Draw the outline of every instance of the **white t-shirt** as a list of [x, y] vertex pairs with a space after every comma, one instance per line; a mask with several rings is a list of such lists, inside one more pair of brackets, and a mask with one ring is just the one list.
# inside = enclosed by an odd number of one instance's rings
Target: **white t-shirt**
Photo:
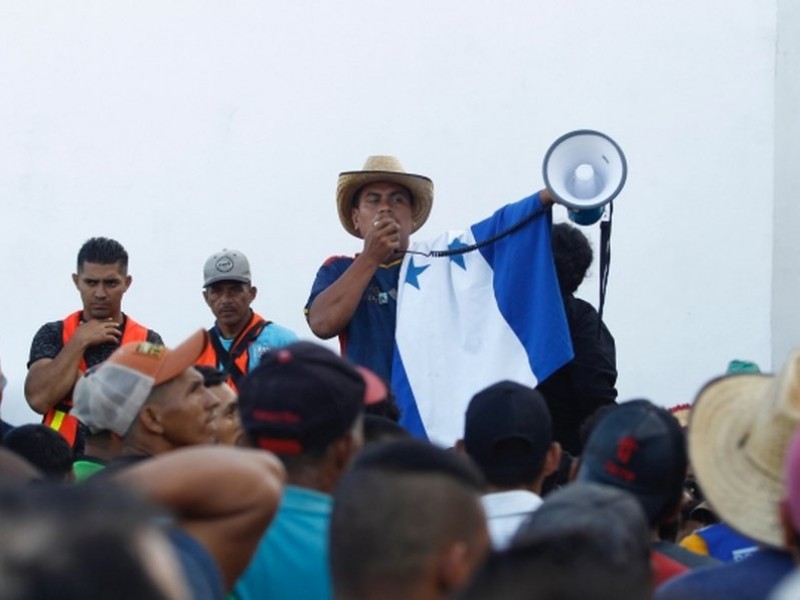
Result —
[[498, 551], [508, 547], [512, 538], [523, 521], [542, 504], [543, 500], [539, 496], [532, 492], [524, 490], [512, 490], [485, 494], [482, 498], [483, 506], [487, 516], [487, 522], [493, 548]]

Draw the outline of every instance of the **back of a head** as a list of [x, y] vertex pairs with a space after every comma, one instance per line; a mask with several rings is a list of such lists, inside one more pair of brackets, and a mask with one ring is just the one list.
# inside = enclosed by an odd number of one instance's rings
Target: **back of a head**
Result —
[[26, 459], [4, 447], [0, 447], [0, 482], [7, 486], [18, 485], [24, 485], [31, 482], [41, 480], [45, 478], [42, 472], [34, 466]]
[[459, 599], [502, 598], [506, 600], [526, 600], [530, 598], [557, 598], [561, 600], [643, 600], [650, 597], [652, 588], [649, 560], [650, 548], [648, 524], [641, 507], [631, 495], [611, 487], [588, 483], [576, 483], [561, 489], [547, 497], [544, 503], [521, 527], [509, 549], [491, 556]]
[[380, 442], [388, 441], [396, 439], [406, 439], [411, 437], [410, 433], [395, 421], [383, 416], [367, 413], [364, 418], [364, 439], [365, 445]]
[[646, 400], [632, 400], [621, 404], [604, 415], [590, 435], [581, 457], [581, 464], [578, 474], [578, 480], [610, 485], [631, 492], [642, 504], [651, 526], [657, 526], [676, 509], [681, 499], [687, 468], [687, 455], [685, 437], [678, 421], [666, 410], [656, 406]]
[[[0, 528], [3, 538], [0, 548], [0, 574], [3, 584], [0, 594], [1, 600], [55, 600], [63, 598], [134, 600], [140, 598], [163, 600], [175, 598], [168, 589], [162, 588], [162, 576], [154, 571], [152, 561], [147, 555], [160, 548], [152, 545], [158, 535], [151, 522], [157, 513], [138, 499], [113, 486], [53, 486], [47, 483], [32, 487], [0, 488]], [[170, 576], [182, 577], [178, 563], [172, 559], [169, 566], [163, 565], [163, 569], [170, 569]]]
[[292, 459], [300, 457], [317, 457], [323, 454], [331, 444], [351, 430], [364, 409], [365, 380], [353, 365], [324, 346], [310, 342], [295, 342], [289, 346], [265, 353], [258, 367], [244, 377], [239, 386], [239, 407], [243, 428], [252, 445], [273, 452], [282, 459], [291, 472]]
[[552, 442], [552, 427], [551, 418], [544, 398], [538, 391], [512, 381], [502, 381], [486, 388], [472, 398], [466, 412], [463, 445], [467, 453], [481, 469], [490, 485], [500, 488], [509, 488], [528, 485], [542, 478], [545, 459]]
[[573, 294], [581, 284], [593, 260], [593, 252], [588, 239], [579, 229], [566, 223], [557, 223], [552, 227], [551, 245], [560, 288], [563, 294]]
[[39, 424], [27, 424], [15, 428], [6, 435], [2, 444], [8, 449], [25, 459], [38, 469], [49, 479], [56, 481], [66, 481], [70, 476], [72, 471], [73, 453], [71, 447], [64, 437], [54, 430], [47, 426]]
[[415, 588], [435, 555], [452, 544], [462, 544], [478, 563], [488, 544], [485, 521], [480, 502], [482, 479], [476, 469], [461, 456], [418, 440], [400, 440], [375, 444], [363, 450], [337, 487], [331, 521], [330, 538], [332, 577], [337, 598], [368, 598], [374, 595], [385, 595], [389, 589], [396, 598]]

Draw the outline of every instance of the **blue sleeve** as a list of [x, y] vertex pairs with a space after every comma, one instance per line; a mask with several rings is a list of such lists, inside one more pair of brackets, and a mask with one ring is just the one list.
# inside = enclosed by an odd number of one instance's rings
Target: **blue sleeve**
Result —
[[312, 287], [311, 292], [305, 307], [306, 313], [316, 297], [336, 281], [347, 269], [352, 263], [354, 259], [350, 257], [336, 256], [328, 259], [319, 269]]
[[262, 357], [266, 352], [289, 345], [299, 339], [297, 335], [291, 330], [273, 322], [270, 322], [253, 342], [249, 348], [248, 372], [253, 370], [260, 362]]

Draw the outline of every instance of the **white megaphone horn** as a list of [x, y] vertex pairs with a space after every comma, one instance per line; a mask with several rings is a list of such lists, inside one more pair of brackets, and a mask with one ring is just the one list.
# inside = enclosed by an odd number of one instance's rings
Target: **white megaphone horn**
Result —
[[627, 164], [624, 154], [619, 146], [612, 138], [598, 131], [584, 129], [570, 132], [558, 138], [548, 149], [543, 162], [543, 174], [546, 187], [558, 202], [566, 206], [570, 220], [579, 225], [591, 225], [601, 218], [605, 210], [605, 205], [611, 202], [621, 191], [627, 178]]

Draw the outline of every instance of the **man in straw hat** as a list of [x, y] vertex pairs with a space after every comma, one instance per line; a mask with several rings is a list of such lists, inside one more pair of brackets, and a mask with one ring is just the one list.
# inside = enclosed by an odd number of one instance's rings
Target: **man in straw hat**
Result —
[[343, 353], [354, 362], [365, 366], [386, 379], [391, 379], [393, 341], [395, 326], [398, 279], [404, 251], [408, 249], [410, 236], [426, 222], [433, 204], [433, 182], [428, 177], [405, 172], [397, 159], [390, 156], [371, 156], [367, 160], [363, 170], [340, 173], [337, 189], [337, 205], [340, 222], [347, 232], [364, 240], [363, 251], [354, 258], [340, 256], [329, 259], [319, 270], [305, 311], [313, 334], [324, 339], [339, 335]]
[[691, 412], [688, 431], [689, 453], [696, 477], [712, 507], [724, 522], [761, 545], [761, 549], [741, 561], [707, 569], [698, 570], [669, 582], [656, 593], [657, 600], [690, 599], [694, 598], [735, 600], [767, 598], [778, 581], [793, 569], [793, 562], [780, 523], [779, 506], [785, 495], [784, 461], [789, 442], [800, 425], [800, 350], [796, 350], [776, 375], [748, 374], [729, 375], [712, 381], [701, 390]]
[[[333, 256], [320, 267], [305, 308], [309, 326], [316, 335], [325, 339], [338, 335], [343, 355], [389, 380], [403, 412], [401, 424], [417, 435], [451, 446], [463, 431], [463, 417], [467, 401], [479, 390], [505, 378], [532, 387], [573, 357], [552, 259], [549, 210], [554, 198], [545, 190], [497, 210], [493, 216], [462, 232], [449, 232], [428, 242], [410, 242], [410, 236], [427, 221], [433, 202], [433, 182], [427, 177], [405, 171], [395, 157], [375, 156], [368, 158], [363, 170], [340, 173], [336, 199], [340, 222], [347, 232], [363, 240], [363, 251], [354, 257]], [[449, 400], [446, 409], [435, 408], [445, 396]], [[443, 255], [440, 251], [449, 249], [459, 253]]]

